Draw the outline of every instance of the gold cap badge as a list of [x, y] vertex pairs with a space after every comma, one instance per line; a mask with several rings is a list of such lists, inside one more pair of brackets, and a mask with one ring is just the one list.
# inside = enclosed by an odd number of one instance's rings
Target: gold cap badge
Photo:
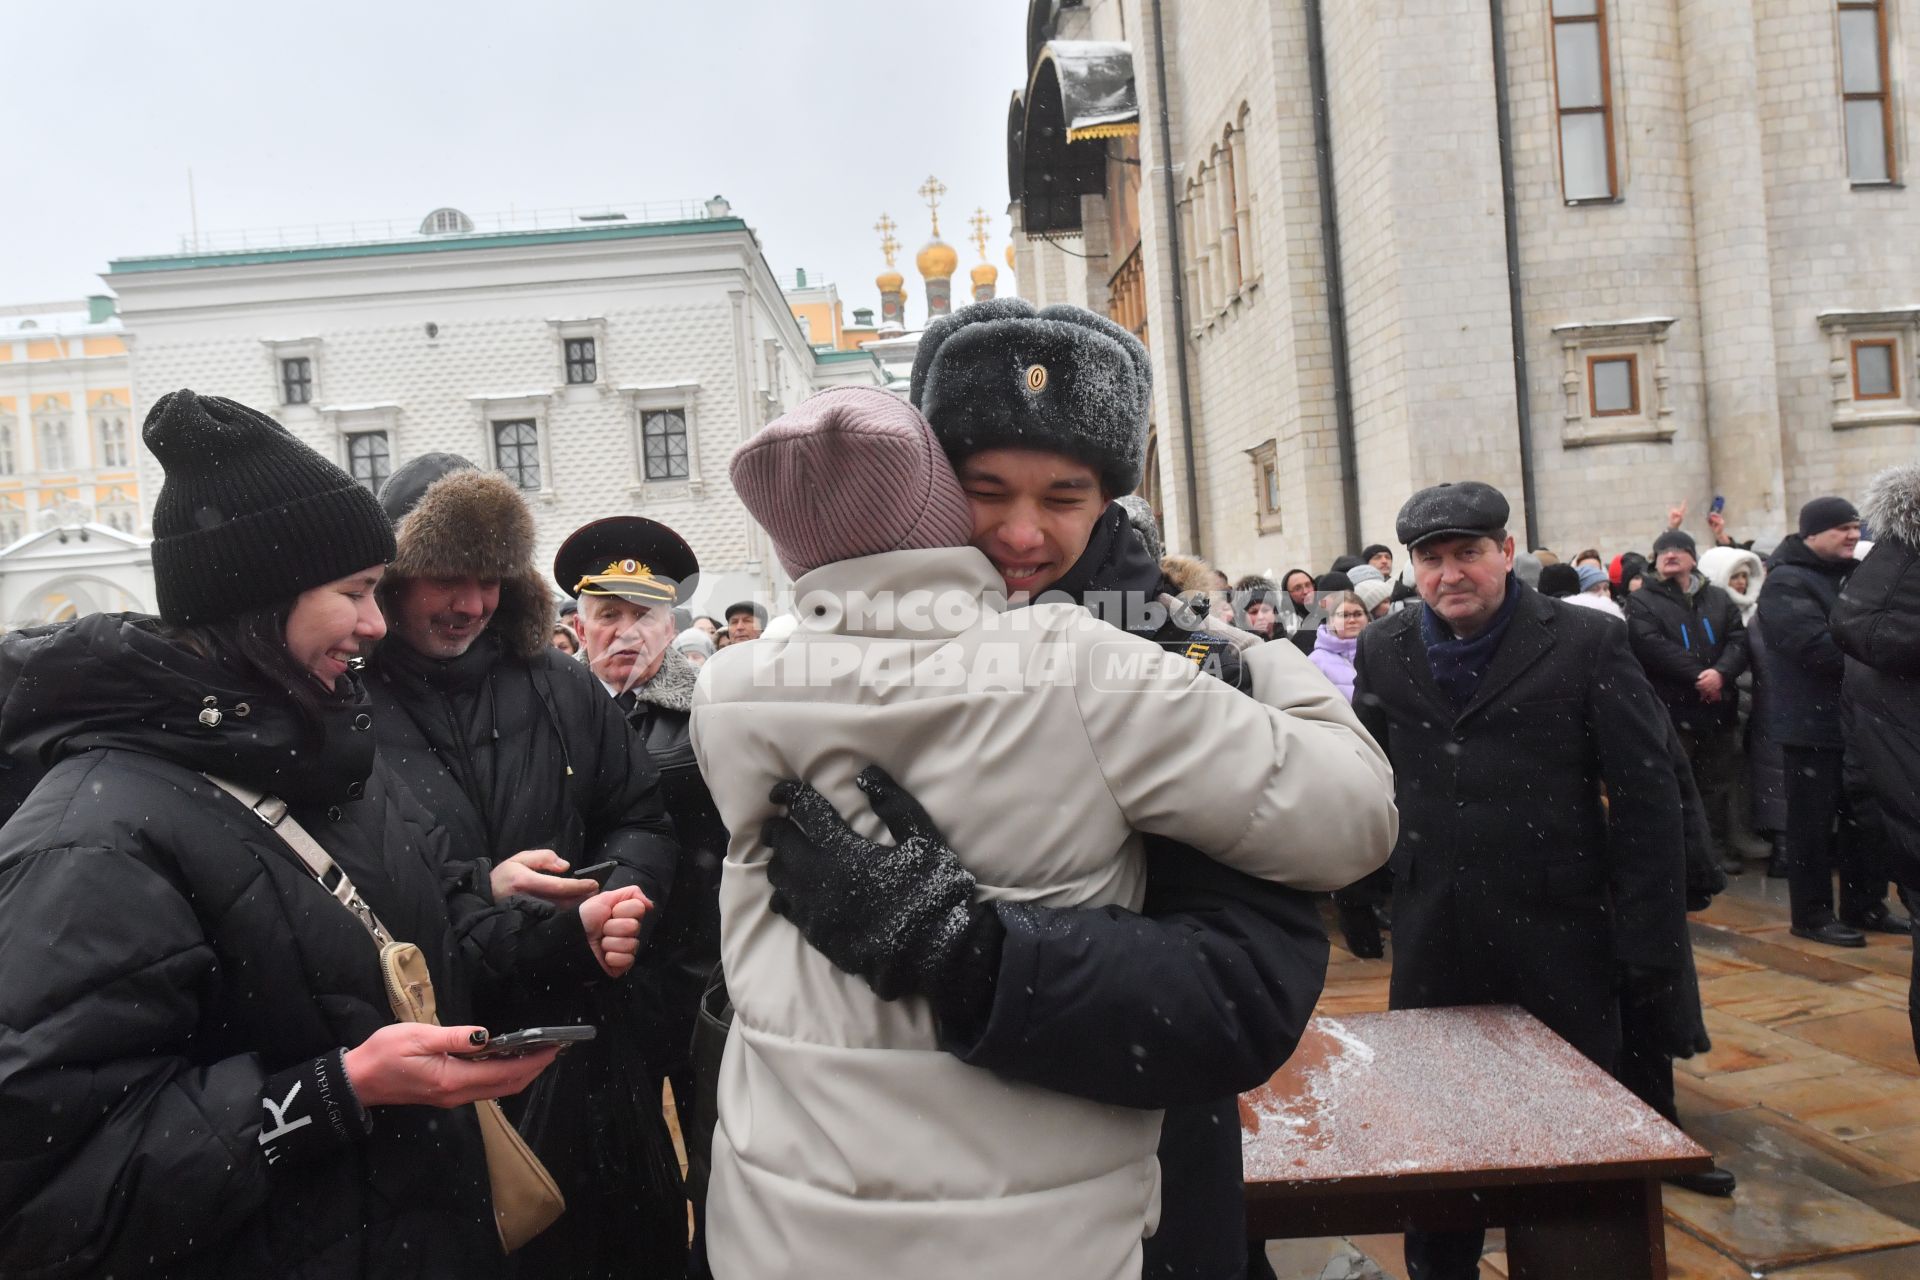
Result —
[[1025, 375], [1027, 388], [1031, 392], [1037, 393], [1044, 390], [1047, 384], [1049, 375], [1045, 365], [1035, 364], [1028, 368]]

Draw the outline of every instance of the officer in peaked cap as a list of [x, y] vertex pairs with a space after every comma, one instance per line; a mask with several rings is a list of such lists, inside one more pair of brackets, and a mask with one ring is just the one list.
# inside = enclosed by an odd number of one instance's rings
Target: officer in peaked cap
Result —
[[561, 546], [554, 560], [554, 579], [565, 596], [614, 596], [647, 605], [674, 605], [686, 597], [699, 570], [697, 558], [685, 540], [668, 526], [639, 516], [616, 516], [593, 521], [577, 529]]
[[[680, 534], [658, 522], [637, 516], [615, 516], [585, 524], [565, 540], [554, 558], [554, 580], [581, 605], [576, 620], [588, 666], [619, 705], [659, 775], [665, 804], [680, 837], [681, 851], [670, 893], [660, 907], [656, 930], [620, 994], [646, 1029], [642, 1066], [651, 1078], [651, 1098], [659, 1098], [661, 1079], [670, 1082], [683, 1123], [697, 1124], [690, 1046], [700, 995], [717, 971], [719, 956], [718, 884], [728, 836], [699, 769], [690, 741], [690, 712], [697, 671], [672, 641], [676, 632], [675, 606], [690, 596], [700, 567], [694, 553]], [[704, 1220], [705, 1150], [691, 1153], [692, 1177], [688, 1188], [698, 1220]]]

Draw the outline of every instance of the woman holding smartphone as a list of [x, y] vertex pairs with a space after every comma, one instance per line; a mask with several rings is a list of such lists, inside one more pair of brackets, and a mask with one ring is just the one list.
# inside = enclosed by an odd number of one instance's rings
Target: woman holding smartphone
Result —
[[[476, 985], [533, 964], [618, 972], [629, 966], [640, 903], [609, 893], [534, 925], [485, 928], [486, 886], [449, 883], [433, 820], [376, 765], [367, 699], [351, 669], [385, 631], [372, 592], [395, 548], [390, 525], [368, 492], [265, 416], [236, 403], [180, 390], [155, 403], [142, 434], [167, 473], [154, 512], [153, 562], [161, 616], [99, 615], [8, 637], [0, 647], [0, 747], [47, 772], [0, 834], [0, 1245], [0, 1273], [42, 1276], [478, 1277], [502, 1267], [474, 1102], [523, 1090], [557, 1051], [481, 1061], [456, 1057], [487, 1042], [470, 1020]], [[425, 953], [444, 1026], [394, 1022], [370, 927], [311, 873], [273, 826], [273, 800], [244, 803], [212, 779], [278, 799], [356, 887], [386, 931]], [[465, 939], [492, 937], [484, 957]]]

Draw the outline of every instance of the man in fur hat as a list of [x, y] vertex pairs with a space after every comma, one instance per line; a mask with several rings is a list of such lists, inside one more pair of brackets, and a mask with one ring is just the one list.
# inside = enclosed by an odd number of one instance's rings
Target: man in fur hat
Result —
[[[597, 891], [596, 881], [565, 876], [569, 869], [611, 861], [606, 888], [638, 885], [654, 905], [643, 925], [643, 953], [669, 898], [679, 852], [656, 769], [624, 717], [583, 665], [549, 644], [554, 595], [534, 563], [534, 522], [526, 502], [507, 479], [451, 454], [429, 454], [400, 467], [383, 486], [379, 499], [396, 526], [397, 556], [378, 589], [389, 635], [369, 663], [379, 752], [447, 830], [452, 848], [498, 898], [517, 893], [563, 906]], [[520, 1026], [580, 1020], [600, 1026], [599, 1039], [572, 1052], [510, 1110], [569, 1200], [567, 1221], [515, 1255], [526, 1274], [572, 1277], [624, 1274], [652, 1258], [675, 1267], [684, 1253], [684, 1210], [654, 1080], [652, 1122], [628, 1102], [645, 1091], [648, 1075], [616, 1060], [616, 1045], [642, 1037], [631, 991], [588, 981], [575, 990], [505, 995], [498, 1019]], [[596, 1131], [615, 1110], [639, 1129], [613, 1135], [663, 1158], [650, 1167], [672, 1169], [644, 1186], [605, 1174], [591, 1155]]]

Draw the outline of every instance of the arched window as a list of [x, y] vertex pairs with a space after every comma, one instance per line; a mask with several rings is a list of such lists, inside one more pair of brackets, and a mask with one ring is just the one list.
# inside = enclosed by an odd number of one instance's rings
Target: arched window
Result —
[[1239, 294], [1242, 282], [1242, 263], [1236, 214], [1239, 199], [1233, 143], [1234, 129], [1230, 125], [1224, 132], [1221, 146], [1216, 153], [1219, 177], [1218, 204], [1219, 231], [1221, 246], [1223, 287], [1226, 297], [1231, 298]]
[[420, 227], [420, 233], [426, 235], [460, 234], [473, 232], [475, 228], [471, 219], [459, 209], [443, 207], [432, 211], [423, 221]]
[[97, 465], [102, 468], [120, 469], [130, 465], [130, 451], [127, 422], [124, 409], [112, 394], [102, 396], [95, 406], [94, 415]]
[[1243, 281], [1255, 281], [1259, 274], [1257, 254], [1251, 216], [1251, 195], [1252, 173], [1247, 163], [1246, 137], [1251, 115], [1250, 107], [1242, 103], [1236, 122], [1229, 132], [1229, 149], [1234, 177], [1233, 204], [1232, 212], [1236, 228], [1241, 277]]
[[67, 409], [57, 401], [49, 399], [35, 413], [36, 456], [41, 471], [67, 471], [74, 467]]

